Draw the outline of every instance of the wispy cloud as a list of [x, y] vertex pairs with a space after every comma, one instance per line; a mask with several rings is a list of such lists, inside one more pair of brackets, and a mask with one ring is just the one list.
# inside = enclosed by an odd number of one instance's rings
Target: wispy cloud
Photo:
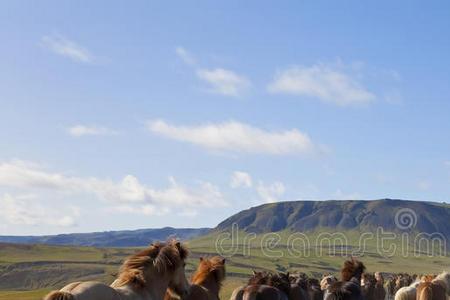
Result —
[[48, 49], [54, 53], [68, 58], [76, 62], [83, 63], [94, 63], [94, 56], [84, 47], [71, 40], [68, 39], [60, 35], [46, 35], [41, 38], [41, 43], [44, 47]]
[[86, 136], [93, 135], [114, 135], [118, 134], [118, 131], [104, 127], [96, 126], [76, 125], [73, 126], [67, 129], [68, 133], [73, 136], [76, 137]]
[[148, 128], [151, 132], [170, 139], [193, 144], [212, 150], [246, 153], [253, 153], [277, 155], [296, 154], [309, 154], [317, 152], [319, 147], [314, 144], [307, 134], [303, 133], [297, 129], [293, 129], [284, 131], [268, 131], [245, 124], [234, 121], [196, 126], [176, 126], [167, 123], [163, 120], [148, 121]]
[[332, 197], [337, 200], [359, 200], [362, 198], [360, 194], [356, 192], [351, 193], [347, 193], [343, 192], [340, 188], [333, 193]]
[[331, 65], [318, 64], [309, 67], [301, 66], [295, 66], [277, 73], [273, 81], [268, 87], [269, 92], [274, 93], [287, 94], [310, 97], [326, 102], [335, 104], [341, 106], [358, 105], [370, 103], [376, 99], [376, 96], [360, 83], [355, 75], [338, 68]]
[[200, 69], [196, 71], [197, 76], [206, 83], [210, 85], [209, 91], [219, 94], [236, 97], [242, 95], [250, 86], [250, 82], [245, 76], [239, 75], [232, 71], [221, 68], [214, 69]]
[[185, 48], [181, 47], [177, 47], [175, 50], [175, 52], [180, 59], [185, 63], [188, 65], [194, 65], [196, 64], [196, 60], [194, 58]]
[[278, 181], [270, 184], [264, 184], [263, 182], [259, 182], [258, 187], [257, 185], [256, 190], [258, 194], [265, 203], [271, 203], [280, 201], [280, 197], [284, 194], [286, 189], [284, 184]]
[[251, 85], [250, 80], [244, 76], [236, 73], [235, 71], [223, 68], [206, 68], [200, 67], [193, 55], [183, 47], [180, 46], [175, 48], [175, 53], [183, 62], [194, 70], [197, 77], [205, 83], [208, 84], [206, 90], [212, 93], [234, 97], [242, 96], [246, 90], [248, 90]]
[[52, 213], [53, 210], [45, 207], [36, 203], [35, 198], [28, 196], [13, 196], [9, 194], [4, 194], [2, 197], [0, 194], [0, 222], [3, 222], [14, 225], [43, 225], [41, 224], [63, 227], [70, 227], [76, 225], [75, 217], [78, 213], [75, 208], [71, 213], [62, 216], [61, 213]]
[[230, 187], [236, 189], [236, 188], [245, 187], [249, 188], [253, 185], [251, 176], [248, 173], [240, 171], [234, 171], [232, 175], [230, 181]]
[[[136, 212], [139, 208], [148, 215], [153, 211], [156, 213], [181, 206], [189, 208], [226, 206], [228, 204], [223, 197], [218, 187], [208, 182], [199, 181], [194, 187], [190, 187], [180, 184], [173, 177], [169, 178], [169, 186], [162, 189], [156, 189], [141, 183], [138, 178], [132, 175], [126, 175], [121, 181], [117, 182], [107, 179], [102, 179], [94, 177], [78, 177], [68, 176], [62, 173], [49, 172], [38, 165], [26, 162], [14, 160], [14, 161], [0, 163], [0, 186], [10, 187], [35, 191], [43, 190], [57, 192], [63, 192], [66, 194], [78, 194], [82, 193], [94, 195], [100, 200], [110, 204], [114, 207], [132, 207]], [[158, 210], [152, 210], [151, 207], [158, 207]], [[129, 208], [128, 212], [134, 211]]]

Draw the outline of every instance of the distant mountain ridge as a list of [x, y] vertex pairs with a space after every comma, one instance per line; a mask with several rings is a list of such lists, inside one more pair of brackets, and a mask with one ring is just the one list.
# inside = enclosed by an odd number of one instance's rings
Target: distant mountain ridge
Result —
[[166, 240], [167, 238], [174, 237], [184, 240], [190, 239], [205, 234], [211, 230], [208, 228], [178, 228], [166, 227], [157, 229], [142, 229], [136, 230], [114, 231], [87, 233], [81, 233], [65, 234], [41, 236], [0, 236], [0, 242], [6, 243], [27, 244], [69, 245], [74, 246], [112, 247], [134, 247], [145, 246], [154, 241]]
[[228, 229], [236, 223], [240, 230], [258, 233], [274, 232], [284, 230], [290, 230], [304, 232], [330, 228], [338, 230], [375, 230], [378, 226], [386, 230], [395, 231], [410, 230], [418, 232], [435, 233], [441, 233], [450, 241], [450, 204], [432, 202], [389, 199], [381, 199], [379, 200], [339, 200], [317, 201], [294, 201], [265, 204], [242, 211], [221, 222], [215, 229], [219, 231]]
[[168, 227], [156, 229], [146, 229], [134, 230], [67, 234], [40, 236], [0, 236], [0, 243], [37, 244], [106, 247], [134, 247], [145, 246], [153, 241], [164, 240], [170, 237], [176, 237], [182, 240], [193, 239], [212, 232], [218, 232], [230, 229], [233, 224], [237, 225], [240, 230], [257, 233], [275, 232], [285, 230], [303, 232], [325, 230], [334, 230], [345, 231], [349, 230], [374, 231], [379, 227], [389, 231], [410, 231], [430, 233], [439, 233], [443, 235], [450, 247], [450, 204], [432, 202], [389, 199], [381, 199], [379, 200], [339, 200], [317, 201], [290, 201], [265, 204], [242, 211], [226, 219], [213, 229], [209, 228], [176, 228]]

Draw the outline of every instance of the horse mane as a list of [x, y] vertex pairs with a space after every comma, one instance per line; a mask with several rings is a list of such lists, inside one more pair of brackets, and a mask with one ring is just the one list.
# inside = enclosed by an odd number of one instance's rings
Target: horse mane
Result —
[[442, 282], [443, 286], [444, 284], [446, 289], [447, 295], [450, 295], [450, 272], [445, 271], [440, 274], [436, 276], [436, 278], [432, 281], [434, 282], [438, 282], [438, 281]]
[[269, 277], [269, 281], [268, 285], [272, 286], [283, 292], [288, 296], [289, 296], [291, 287], [289, 277], [289, 273], [285, 274], [286, 273], [279, 273], [275, 274], [271, 274]]
[[432, 300], [433, 296], [432, 282], [430, 281], [425, 281], [427, 282], [422, 282], [418, 285], [416, 299], [421, 300]]
[[334, 275], [330, 274], [323, 277], [320, 283], [321, 288], [322, 290], [326, 290], [331, 284], [337, 281], [338, 281], [336, 277]]
[[334, 282], [328, 286], [328, 294], [327, 299], [336, 300], [342, 300], [346, 298], [346, 297], [349, 293], [344, 287], [345, 282], [343, 281], [337, 281], [335, 282]]
[[151, 269], [155, 270], [159, 275], [168, 272], [172, 272], [188, 257], [188, 251], [186, 247], [178, 242], [174, 240], [164, 243], [158, 242], [151, 245], [147, 248], [127, 258], [121, 267], [119, 271], [118, 279], [115, 281], [114, 286], [119, 287], [130, 283], [139, 288], [142, 288], [146, 286], [146, 273]]
[[360, 275], [361, 276], [365, 269], [365, 267], [363, 263], [353, 258], [344, 262], [344, 265], [341, 271], [341, 277], [343, 281], [348, 281], [352, 278], [357, 276], [359, 280]]
[[200, 258], [200, 263], [196, 271], [193, 275], [192, 279], [192, 283], [195, 284], [200, 285], [205, 282], [208, 278], [213, 277], [216, 283], [220, 285], [225, 278], [225, 259], [219, 256], [215, 256], [211, 258]]
[[249, 278], [248, 283], [248, 285], [259, 285], [268, 284], [270, 275], [268, 272], [264, 271], [253, 271], [253, 275]]
[[391, 295], [394, 295], [395, 293], [396, 284], [395, 283], [395, 279], [392, 277], [390, 277], [387, 281], [386, 285], [388, 293]]
[[432, 274], [430, 274], [422, 276], [421, 281], [426, 282], [430, 282], [434, 280], [435, 278], [436, 277]]

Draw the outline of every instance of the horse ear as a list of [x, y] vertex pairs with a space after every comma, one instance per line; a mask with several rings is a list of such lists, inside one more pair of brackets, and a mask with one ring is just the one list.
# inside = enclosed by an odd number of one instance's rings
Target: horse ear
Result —
[[222, 264], [224, 265], [226, 261], [226, 259], [224, 257], [222, 260]]
[[199, 260], [201, 263], [203, 261], [203, 257], [200, 257]]
[[258, 273], [254, 270], [252, 270], [253, 275], [256, 275]]

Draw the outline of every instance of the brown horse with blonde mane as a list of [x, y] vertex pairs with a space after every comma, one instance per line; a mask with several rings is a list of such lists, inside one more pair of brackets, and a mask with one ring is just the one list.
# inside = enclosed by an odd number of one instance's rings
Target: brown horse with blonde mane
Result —
[[[222, 284], [225, 278], [226, 271], [225, 268], [225, 258], [219, 256], [215, 256], [211, 258], [206, 258], [200, 257], [200, 263], [196, 271], [193, 275], [188, 295], [182, 300], [219, 300], [219, 295]], [[165, 296], [164, 300], [177, 299], [169, 291]]]
[[132, 256], [125, 261], [120, 269], [118, 277], [110, 286], [99, 282], [76, 282], [68, 285], [58, 291], [54, 291], [47, 295], [43, 300], [161, 300], [163, 299], [167, 289], [183, 297], [186, 296], [189, 290], [189, 285], [185, 275], [185, 259], [187, 258], [188, 252], [186, 248], [178, 242], [174, 241], [164, 243], [156, 243]]

